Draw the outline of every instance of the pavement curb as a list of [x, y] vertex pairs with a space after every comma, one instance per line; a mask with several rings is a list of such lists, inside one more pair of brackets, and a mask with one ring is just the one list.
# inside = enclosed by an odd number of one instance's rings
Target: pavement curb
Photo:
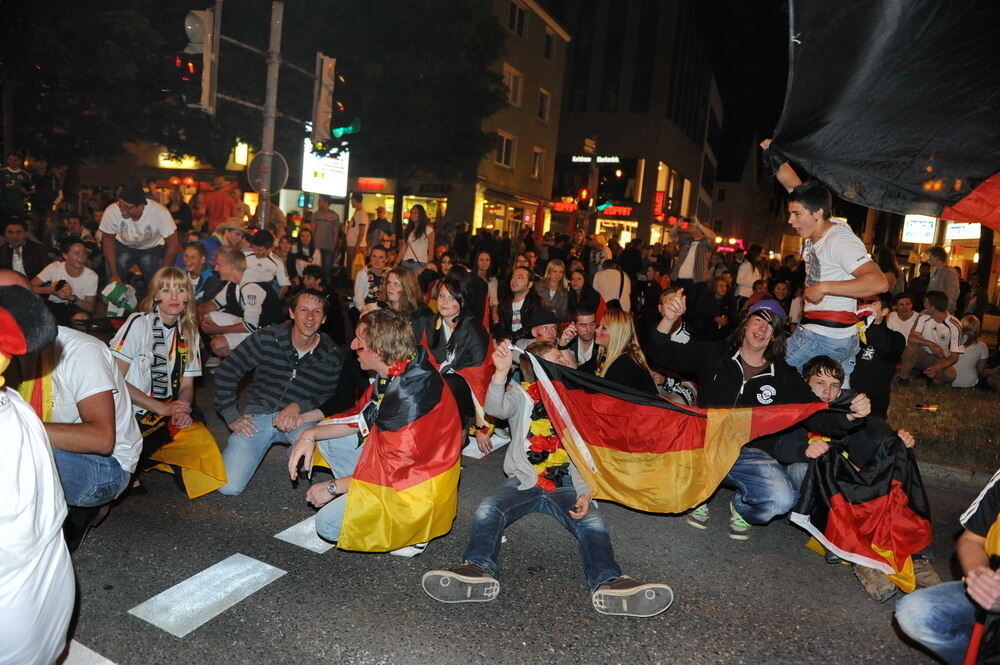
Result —
[[950, 466], [918, 461], [918, 465], [922, 479], [928, 484], [940, 489], [953, 490], [963, 490], [978, 494], [986, 485], [992, 477], [993, 473], [981, 472], [966, 468]]

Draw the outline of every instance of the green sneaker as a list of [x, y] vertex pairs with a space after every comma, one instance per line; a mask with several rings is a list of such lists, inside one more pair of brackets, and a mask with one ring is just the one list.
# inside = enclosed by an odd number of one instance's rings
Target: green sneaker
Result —
[[710, 517], [708, 504], [707, 502], [698, 506], [688, 513], [685, 519], [687, 524], [695, 528], [702, 530], [706, 529]]
[[751, 526], [736, 510], [730, 503], [730, 508], [731, 516], [728, 529], [728, 534], [731, 539], [742, 541], [749, 540]]

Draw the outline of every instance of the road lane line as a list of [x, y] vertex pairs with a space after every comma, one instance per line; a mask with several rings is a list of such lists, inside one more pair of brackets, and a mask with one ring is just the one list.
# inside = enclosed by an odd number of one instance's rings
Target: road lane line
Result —
[[315, 514], [307, 519], [275, 535], [275, 538], [320, 554], [327, 552], [335, 546], [324, 540], [317, 535], [315, 523]]
[[116, 665], [115, 663], [95, 652], [82, 644], [76, 640], [71, 640], [67, 656], [61, 665]]
[[235, 554], [153, 597], [130, 610], [129, 613], [177, 637], [183, 637], [200, 626], [251, 595], [268, 584], [284, 575], [285, 571], [242, 554]]

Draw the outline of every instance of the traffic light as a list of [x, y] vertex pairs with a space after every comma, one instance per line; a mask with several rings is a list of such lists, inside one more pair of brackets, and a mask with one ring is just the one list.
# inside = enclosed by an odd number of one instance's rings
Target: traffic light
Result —
[[316, 152], [327, 152], [332, 138], [332, 120], [334, 104], [334, 94], [336, 87], [336, 59], [329, 57], [317, 52], [316, 56], [315, 75], [311, 138]]
[[589, 209], [590, 203], [590, 193], [588, 188], [584, 187], [579, 190], [577, 198], [578, 204], [578, 209], [583, 210]]
[[214, 11], [210, 9], [190, 11], [186, 16], [184, 26], [189, 42], [183, 53], [178, 55], [176, 62], [181, 82], [181, 93], [187, 105], [200, 109], [211, 115], [215, 112], [217, 71], [218, 65], [218, 47], [219, 41], [216, 34]]

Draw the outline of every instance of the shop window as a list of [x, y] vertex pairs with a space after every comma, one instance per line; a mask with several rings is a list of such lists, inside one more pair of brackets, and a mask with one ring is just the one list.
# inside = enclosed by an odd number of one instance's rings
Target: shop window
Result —
[[535, 179], [541, 179], [544, 166], [544, 150], [536, 147], [533, 151], [531, 167], [531, 177]]
[[513, 106], [520, 107], [522, 102], [523, 78], [523, 74], [509, 65], [505, 64], [503, 70], [503, 77], [504, 83], [507, 89], [507, 101]]
[[549, 117], [551, 98], [550, 93], [544, 89], [539, 89], [539, 95], [537, 113], [537, 118], [547, 123]]
[[519, 37], [524, 37], [526, 22], [526, 9], [518, 3], [512, 0], [509, 4], [508, 17], [508, 29]]
[[497, 147], [495, 159], [496, 163], [507, 168], [513, 168], [516, 148], [516, 137], [497, 130]]

